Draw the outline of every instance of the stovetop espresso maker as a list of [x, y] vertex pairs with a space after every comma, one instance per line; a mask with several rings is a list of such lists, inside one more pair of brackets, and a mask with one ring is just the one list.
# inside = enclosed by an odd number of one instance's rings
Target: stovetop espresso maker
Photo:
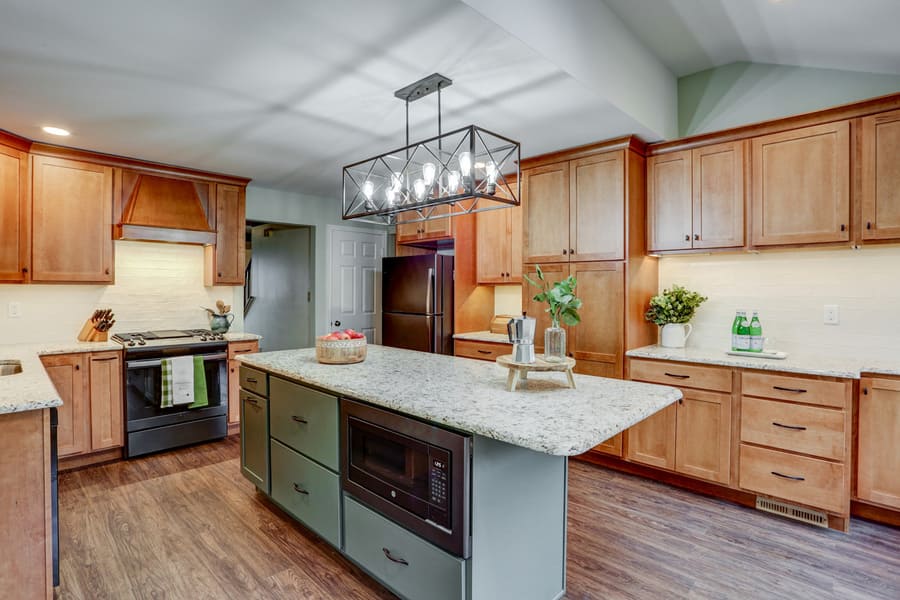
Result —
[[536, 326], [536, 319], [527, 316], [524, 311], [521, 317], [516, 317], [508, 321], [507, 325], [509, 341], [513, 344], [513, 361], [517, 363], [535, 363], [534, 338]]

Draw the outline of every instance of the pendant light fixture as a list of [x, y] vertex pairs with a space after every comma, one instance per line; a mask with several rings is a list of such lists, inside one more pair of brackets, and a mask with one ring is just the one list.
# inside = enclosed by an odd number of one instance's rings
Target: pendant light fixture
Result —
[[[417, 222], [519, 205], [520, 191], [519, 175], [520, 143], [473, 125], [443, 134], [441, 112], [441, 90], [453, 84], [449, 78], [436, 73], [394, 92], [395, 96], [406, 103], [406, 146], [343, 167], [343, 218], [391, 225], [399, 222]], [[409, 144], [409, 104], [434, 92], [438, 93], [438, 136]]]

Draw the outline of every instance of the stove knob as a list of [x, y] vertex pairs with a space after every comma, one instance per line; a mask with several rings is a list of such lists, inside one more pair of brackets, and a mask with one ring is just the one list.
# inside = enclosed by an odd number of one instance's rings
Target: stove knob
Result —
[[207, 336], [204, 334], [203, 333], [200, 337], [200, 341], [207, 341]]
[[216, 339], [222, 340], [226, 339], [224, 337], [224, 334], [220, 333], [216, 335]]
[[142, 338], [140, 338], [137, 343], [142, 346], [145, 345], [146, 345], [146, 341]]
[[128, 346], [133, 347], [135, 346], [135, 341], [133, 340], [129, 340], [127, 343]]

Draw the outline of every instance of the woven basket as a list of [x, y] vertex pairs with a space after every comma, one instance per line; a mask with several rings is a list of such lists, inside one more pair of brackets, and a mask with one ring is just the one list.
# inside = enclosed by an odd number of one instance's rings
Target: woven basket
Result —
[[316, 340], [316, 358], [319, 363], [330, 364], [351, 364], [363, 362], [365, 360], [367, 352], [367, 341], [365, 338], [344, 340], [324, 340], [320, 338]]

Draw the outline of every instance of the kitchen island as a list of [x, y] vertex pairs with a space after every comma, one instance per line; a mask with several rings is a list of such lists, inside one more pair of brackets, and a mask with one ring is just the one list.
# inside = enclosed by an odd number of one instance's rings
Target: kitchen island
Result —
[[[682, 395], [676, 388], [580, 375], [575, 376], [577, 389], [567, 389], [564, 374], [550, 373], [530, 378], [524, 390], [506, 392], [506, 369], [479, 361], [370, 345], [366, 361], [353, 365], [317, 364], [314, 348], [242, 355], [242, 470], [264, 493], [395, 592], [408, 598], [506, 598], [551, 600], [565, 594], [567, 456], [579, 454], [677, 401]], [[414, 535], [347, 490], [346, 429], [338, 424], [339, 398], [349, 398], [471, 436], [468, 479], [469, 553], [452, 555]]]

